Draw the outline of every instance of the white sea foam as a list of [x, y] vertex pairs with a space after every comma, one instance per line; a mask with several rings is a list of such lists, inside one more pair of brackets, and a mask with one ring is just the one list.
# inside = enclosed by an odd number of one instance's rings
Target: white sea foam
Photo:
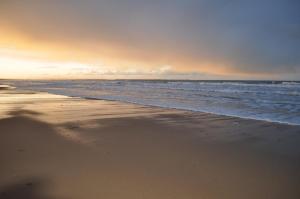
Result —
[[145, 105], [205, 112], [247, 118], [292, 124], [300, 125], [300, 82], [274, 82], [252, 81], [247, 82], [243, 81], [149, 81], [137, 80], [133, 81], [123, 80], [111, 81], [89, 80], [77, 80], [75, 81], [16, 81], [4, 82], [19, 88], [50, 92], [51, 93], [86, 98], [90, 98], [121, 101]]

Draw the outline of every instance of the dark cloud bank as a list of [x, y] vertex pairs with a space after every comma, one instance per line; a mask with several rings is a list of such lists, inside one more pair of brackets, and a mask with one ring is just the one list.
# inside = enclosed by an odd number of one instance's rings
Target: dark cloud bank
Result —
[[0, 5], [0, 16], [20, 30], [29, 34], [40, 40], [53, 40], [68, 43], [77, 43], [81, 45], [96, 46], [104, 42], [112, 45], [124, 47], [128, 46], [135, 51], [142, 51], [153, 55], [153, 59], [158, 56], [171, 60], [178, 55], [196, 63], [203, 61], [223, 63], [230, 66], [235, 70], [250, 73], [261, 73], [294, 74], [293, 77], [300, 78], [300, 0], [294, 0], [163, 0], [97, 0], [24, 0], [20, 1], [14, 0], [1, 0]]

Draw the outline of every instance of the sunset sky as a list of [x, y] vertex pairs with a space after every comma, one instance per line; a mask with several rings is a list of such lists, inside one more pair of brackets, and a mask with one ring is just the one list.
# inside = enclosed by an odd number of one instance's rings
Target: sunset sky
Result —
[[0, 0], [0, 78], [48, 78], [52, 79], [85, 78], [146, 78], [207, 79], [277, 79], [300, 80], [300, 0], [142, 0]]

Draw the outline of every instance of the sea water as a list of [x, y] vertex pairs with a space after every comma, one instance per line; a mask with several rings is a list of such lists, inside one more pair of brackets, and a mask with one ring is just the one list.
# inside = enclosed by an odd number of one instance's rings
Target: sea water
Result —
[[212, 113], [216, 114], [276, 122], [300, 125], [300, 82], [284, 81], [186, 81], [164, 80], [66, 80], [62, 81], [4, 81], [8, 84], [21, 89], [28, 89], [38, 91], [44, 91], [55, 94], [85, 98], [112, 100], [160, 107], [171, 108]]

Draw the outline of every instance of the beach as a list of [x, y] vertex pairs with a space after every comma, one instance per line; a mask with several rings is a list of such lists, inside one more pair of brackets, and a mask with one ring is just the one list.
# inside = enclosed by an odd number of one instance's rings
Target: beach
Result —
[[55, 199], [59, 198], [66, 199], [114, 199], [118, 198], [127, 199], [251, 199], [300, 199], [300, 126], [283, 124], [196, 112], [139, 105], [113, 101], [76, 98], [40, 92], [1, 87], [0, 96], [0, 198]]

